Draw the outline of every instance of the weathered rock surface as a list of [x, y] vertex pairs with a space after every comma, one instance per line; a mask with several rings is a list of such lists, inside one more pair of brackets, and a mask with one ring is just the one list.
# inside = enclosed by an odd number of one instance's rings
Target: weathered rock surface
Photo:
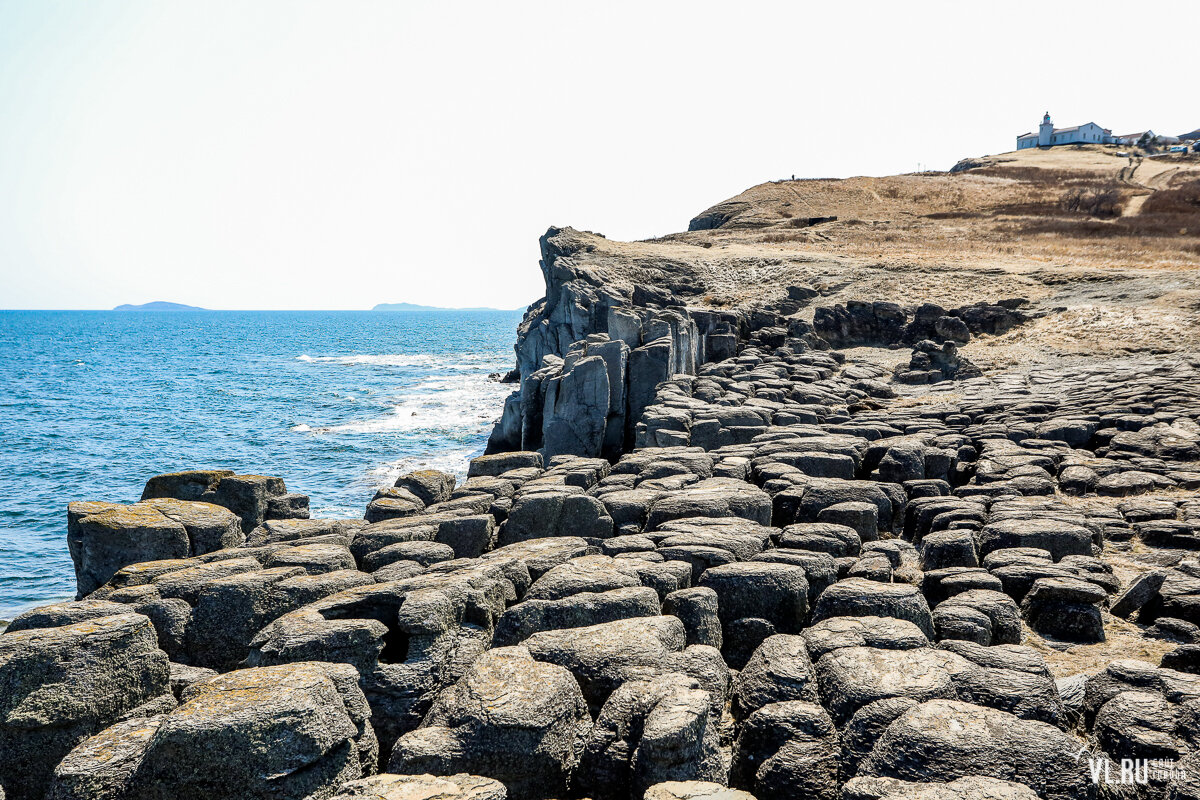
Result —
[[352, 669], [325, 664], [300, 664], [235, 671], [195, 683], [183, 692], [181, 706], [167, 713], [118, 724], [81, 743], [57, 766], [49, 796], [63, 800], [104, 797], [151, 798], [193, 797], [304, 798], [330, 796], [339, 784], [375, 772], [378, 756], [377, 744], [369, 722], [370, 712]]
[[12, 631], [0, 635], [0, 754], [0, 787], [14, 800], [44, 797], [56, 765], [79, 743], [146, 705], [162, 699], [172, 706], [167, 655], [157, 648], [154, 630], [147, 618], [137, 614], [123, 613], [55, 626]]
[[[366, 498], [361, 519], [309, 519], [307, 497], [288, 493], [282, 479], [207, 469], [152, 477], [139, 504], [71, 503], [67, 541], [77, 570], [80, 598], [21, 614], [0, 641], [0, 735], [20, 757], [0, 759], [0, 783], [11, 800], [54, 798], [287, 797], [681, 798], [1095, 798], [1082, 747], [1111, 759], [1170, 758], [1199, 772], [1200, 514], [1200, 361], [1186, 354], [1005, 359], [1005, 331], [1058, 313], [1043, 300], [871, 301], [872, 281], [839, 286], [804, 265], [769, 263], [767, 272], [809, 270], [771, 295], [713, 304], [713, 276], [728, 283], [725, 248], [705, 250], [706, 266], [661, 254], [695, 250], [687, 241], [645, 245], [646, 254], [616, 258], [600, 236], [554, 228], [541, 240], [546, 297], [531, 307], [518, 332], [515, 392], [464, 482], [437, 471], [410, 472]], [[1194, 781], [1174, 776], [1140, 791], [1138, 797], [1199, 797]], [[732, 207], [712, 210], [700, 228], [757, 223]], [[1151, 661], [1120, 660], [1126, 646]]]
[[419, 728], [401, 737], [390, 754], [389, 771], [402, 774], [453, 775], [459, 773], [486, 775], [504, 783], [512, 799], [562, 797], [592, 726], [579, 685], [567, 669], [533, 660], [524, 648], [497, 648], [478, 658], [461, 680], [438, 696]]

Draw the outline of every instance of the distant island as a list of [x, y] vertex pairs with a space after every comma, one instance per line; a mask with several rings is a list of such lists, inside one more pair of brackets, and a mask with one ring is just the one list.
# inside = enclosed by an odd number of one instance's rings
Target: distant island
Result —
[[[372, 308], [373, 311], [398, 311], [402, 312], [409, 311], [506, 311], [509, 309], [498, 309], [487, 307], [459, 308], [452, 308], [431, 306], [401, 302], [402, 303], [379, 303]], [[523, 308], [515, 310], [523, 311]]]
[[116, 311], [203, 311], [207, 309], [189, 305], [164, 301], [153, 301], [142, 304], [125, 304], [119, 305], [112, 310]]

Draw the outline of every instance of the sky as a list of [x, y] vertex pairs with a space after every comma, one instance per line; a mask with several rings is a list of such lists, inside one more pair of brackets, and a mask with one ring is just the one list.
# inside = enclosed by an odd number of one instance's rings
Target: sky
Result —
[[1173, 135], [1200, 127], [1194, 17], [1140, 11], [1126, 3], [798, 2], [479, 2], [247, 0], [0, 0], [0, 308], [99, 308], [160, 300], [231, 309], [364, 309], [380, 302], [519, 308], [542, 296], [537, 239], [550, 225], [578, 227], [628, 241], [684, 230], [692, 215], [755, 184], [785, 177], [846, 177], [949, 168], [962, 157], [1007, 151], [1050, 110], [1058, 126], [1094, 121], [1119, 133], [1148, 128]]

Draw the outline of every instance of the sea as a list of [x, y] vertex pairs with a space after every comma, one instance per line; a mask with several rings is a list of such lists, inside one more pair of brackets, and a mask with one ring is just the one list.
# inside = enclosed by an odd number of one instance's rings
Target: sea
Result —
[[74, 598], [74, 575], [66, 544], [66, 505], [75, 499], [136, 502], [149, 476], [200, 467], [282, 476], [289, 490], [309, 495], [313, 516], [361, 518], [375, 490], [414, 468], [435, 468], [464, 476], [469, 458], [479, 454], [512, 386], [494, 379], [514, 366], [513, 342], [522, 311], [0, 311], [0, 621], [33, 606]]

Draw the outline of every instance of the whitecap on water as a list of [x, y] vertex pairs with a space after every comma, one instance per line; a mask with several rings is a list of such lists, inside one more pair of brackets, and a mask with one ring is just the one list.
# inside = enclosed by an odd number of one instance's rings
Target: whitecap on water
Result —
[[456, 353], [449, 357], [426, 354], [365, 354], [313, 357], [306, 354], [298, 356], [296, 360], [309, 363], [319, 363], [352, 366], [415, 367], [426, 367], [436, 370], [508, 370], [512, 356], [502, 353]]
[[455, 475], [460, 482], [465, 479], [469, 460], [481, 454], [483, 448], [461, 448], [450, 450], [441, 450], [435, 453], [427, 453], [410, 456], [381, 464], [368, 472], [367, 481], [373, 489], [393, 485], [399, 476], [413, 471], [431, 469]]

